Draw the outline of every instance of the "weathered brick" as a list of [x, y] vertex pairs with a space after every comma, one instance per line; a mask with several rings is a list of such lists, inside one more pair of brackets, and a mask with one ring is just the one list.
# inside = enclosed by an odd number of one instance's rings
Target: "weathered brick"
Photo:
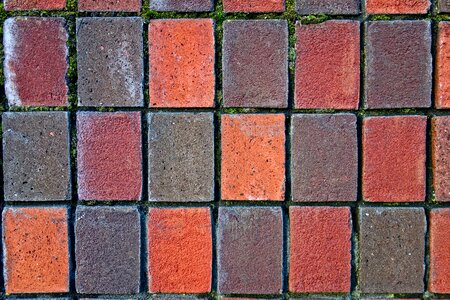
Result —
[[141, 8], [141, 0], [118, 0], [110, 1], [88, 0], [78, 0], [78, 11], [102, 11], [135, 12], [140, 12]]
[[443, 13], [448, 12], [450, 12], [450, 2], [447, 0], [437, 0], [438, 8], [439, 12]]
[[165, 19], [150, 21], [148, 39], [149, 37], [149, 73], [150, 107], [214, 107], [215, 75], [214, 64], [215, 60], [214, 39], [214, 21], [210, 19]]
[[68, 67], [67, 59], [68, 51], [66, 44], [68, 37], [65, 27], [65, 20], [60, 18], [17, 17], [7, 19], [4, 24], [4, 33], [3, 38], [5, 59], [4, 63], [5, 85], [5, 91], [9, 106], [64, 106], [68, 104], [68, 89], [66, 78]]
[[223, 0], [223, 8], [225, 12], [249, 12], [247, 13], [254, 12], [281, 12], [285, 11], [285, 0], [271, 0], [267, 1], [253, 0]]
[[414, 107], [430, 107], [431, 103], [432, 75], [431, 34], [431, 26], [429, 21], [424, 20], [402, 21], [375, 21], [366, 23], [366, 63], [365, 86], [365, 99], [367, 108], [391, 108]]
[[223, 103], [225, 107], [286, 107], [288, 96], [288, 26], [286, 20], [235, 20], [233, 21], [225, 21], [223, 25]]
[[221, 195], [223, 200], [284, 200], [285, 184], [285, 122], [283, 114], [238, 114], [236, 115], [222, 115], [221, 126], [222, 151], [221, 160]]
[[77, 156], [78, 178], [78, 194], [80, 200], [141, 200], [142, 188], [142, 157], [140, 112], [121, 112], [113, 113], [91, 112], [77, 112]]
[[63, 10], [66, 6], [66, 0], [4, 0], [4, 8], [6, 11], [23, 10]]
[[447, 54], [450, 53], [450, 22], [440, 22], [438, 26], [438, 35], [436, 59], [436, 66], [435, 70], [436, 74], [435, 83], [435, 104], [436, 108], [441, 109], [446, 108], [450, 108], [450, 56]]
[[282, 229], [283, 225], [281, 208], [271, 207], [220, 207], [218, 219], [218, 289], [221, 294], [274, 294], [281, 293], [282, 283]]
[[420, 293], [424, 291], [424, 282], [425, 240], [426, 222], [423, 208], [362, 208], [359, 215], [360, 223], [360, 233], [359, 287], [363, 293]]
[[148, 215], [148, 222], [149, 288], [150, 292], [165, 293], [206, 293], [211, 291], [212, 259], [212, 237], [211, 212], [209, 208], [150, 208]]
[[354, 15], [359, 14], [360, 10], [360, 0], [296, 0], [296, 9], [297, 13], [306, 15], [313, 14], [318, 14], [341, 15]]
[[70, 178], [68, 116], [67, 112], [11, 112], [3, 114], [3, 156], [4, 196], [7, 201], [54, 201], [71, 199], [71, 185]]
[[130, 207], [95, 207], [79, 206], [76, 211], [75, 228], [75, 248], [76, 270], [75, 279], [77, 292], [85, 294], [130, 294], [139, 292], [140, 276], [140, 216], [136, 208]]
[[297, 54], [296, 63], [295, 90], [295, 108], [340, 109], [357, 109], [359, 104], [360, 82], [360, 54], [359, 21], [338, 21], [328, 21], [320, 24], [302, 25], [298, 22], [296, 28], [296, 50]]
[[214, 197], [214, 130], [212, 113], [149, 113], [148, 118], [148, 130], [149, 134], [148, 149], [149, 182], [148, 187], [150, 201], [183, 202], [206, 201], [212, 201]]
[[435, 196], [436, 201], [450, 201], [450, 116], [441, 116], [432, 118], [432, 154], [433, 176], [433, 181]]
[[166, 300], [207, 300], [210, 298], [205, 297], [201, 297], [190, 295], [161, 295], [155, 294], [151, 296], [150, 299]]
[[430, 266], [429, 291], [436, 293], [450, 293], [450, 230], [449, 232], [450, 224], [450, 208], [443, 208], [441, 209], [433, 209], [430, 213]]
[[290, 241], [289, 290], [292, 292], [349, 292], [351, 280], [351, 220], [350, 209], [346, 207], [291, 207], [289, 212], [290, 214]]
[[78, 105], [83, 106], [93, 106], [130, 107], [143, 106], [143, 23], [141, 18], [137, 17], [89, 17], [77, 19], [77, 57], [78, 79]]
[[60, 293], [69, 291], [69, 262], [68, 239], [67, 209], [63, 207], [6, 207], [3, 212], [3, 250], [4, 260], [5, 290], [7, 294], [22, 293]]
[[393, 116], [389, 117], [373, 117], [365, 118], [363, 122], [363, 175], [363, 196], [366, 201], [377, 202], [412, 202], [425, 201], [425, 180], [426, 172], [425, 168], [426, 154], [426, 134], [427, 120], [426, 116]]
[[213, 0], [150, 0], [150, 9], [158, 11], [166, 11], [189, 12], [196, 12], [213, 11], [214, 7], [213, 4]]
[[407, 0], [399, 0], [395, 1], [389, 0], [366, 0], [366, 12], [369, 14], [423, 14], [427, 13], [430, 6], [430, 0], [413, 0], [415, 1]]

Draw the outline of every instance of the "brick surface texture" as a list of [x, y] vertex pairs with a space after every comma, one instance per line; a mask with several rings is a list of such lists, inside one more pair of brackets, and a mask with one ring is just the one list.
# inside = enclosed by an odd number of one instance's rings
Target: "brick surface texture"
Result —
[[366, 0], [366, 10], [368, 14], [426, 14], [431, 5], [430, 0], [416, 0], [418, 1], [402, 0], [395, 1], [387, 0]]
[[441, 293], [450, 293], [450, 233], [448, 229], [450, 228], [450, 208], [442, 208], [440, 209], [431, 210], [430, 221], [430, 278], [429, 287], [432, 292]]
[[150, 9], [163, 12], [169, 11], [184, 12], [201, 12], [212, 11], [214, 6], [213, 0], [150, 0]]
[[113, 11], [132, 12], [139, 12], [141, 8], [141, 0], [115, 0], [111, 1], [89, 0], [78, 0], [78, 11]]
[[441, 116], [439, 117], [434, 117], [432, 121], [432, 154], [433, 174], [435, 197], [436, 201], [450, 201], [450, 116]]
[[342, 15], [355, 15], [359, 13], [360, 9], [360, 0], [296, 0], [296, 11], [300, 14], [304, 15], [313, 14], [319, 14]]
[[450, 57], [448, 53], [450, 52], [450, 22], [440, 22], [438, 28], [439, 32], [438, 37], [438, 41], [436, 61], [437, 66], [435, 70], [436, 74], [435, 83], [436, 92], [435, 90], [435, 106], [440, 109], [445, 108], [450, 108]]
[[247, 13], [254, 12], [281, 12], [285, 10], [285, 0], [271, 0], [267, 1], [251, 0], [224, 0], [223, 3], [225, 12], [249, 12]]

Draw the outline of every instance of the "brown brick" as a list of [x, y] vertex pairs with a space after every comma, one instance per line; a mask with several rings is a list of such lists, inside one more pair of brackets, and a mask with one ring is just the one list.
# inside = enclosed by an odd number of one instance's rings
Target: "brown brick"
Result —
[[78, 0], [78, 11], [96, 11], [129, 12], [140, 12], [141, 8], [141, 0], [120, 0], [110, 1], [88, 0]]
[[248, 12], [246, 13], [255, 12], [281, 12], [285, 11], [285, 0], [271, 0], [267, 1], [253, 0], [223, 0], [223, 7], [225, 12]]
[[66, 6], [66, 0], [4, 0], [4, 8], [6, 11], [25, 10], [63, 10]]
[[440, 22], [438, 26], [438, 39], [437, 43], [436, 64], [435, 73], [436, 71], [435, 88], [435, 104], [436, 108], [441, 109], [450, 108], [450, 56], [447, 54], [450, 53], [450, 22]]

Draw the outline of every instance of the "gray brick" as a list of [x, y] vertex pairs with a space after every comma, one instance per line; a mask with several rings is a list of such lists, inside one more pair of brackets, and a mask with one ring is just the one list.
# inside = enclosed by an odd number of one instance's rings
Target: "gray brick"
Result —
[[213, 0], [150, 0], [150, 9], [158, 11], [166, 11], [187, 12], [196, 12], [213, 11]]
[[360, 10], [360, 0], [296, 0], [296, 11], [300, 14], [304, 15], [313, 14], [318, 14], [341, 15], [354, 15], [359, 14]]

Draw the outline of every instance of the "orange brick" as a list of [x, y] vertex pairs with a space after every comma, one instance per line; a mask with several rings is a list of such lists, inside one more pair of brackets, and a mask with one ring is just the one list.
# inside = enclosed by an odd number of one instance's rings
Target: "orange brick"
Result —
[[436, 67], [435, 96], [436, 108], [440, 109], [445, 108], [450, 108], [450, 42], [450, 22], [440, 22], [439, 24], [437, 52], [436, 57]]
[[447, 208], [432, 210], [430, 214], [430, 273], [429, 288], [431, 292], [438, 293], [450, 293], [450, 214], [450, 209]]
[[415, 1], [407, 0], [367, 0], [366, 5], [366, 12], [369, 14], [422, 14], [427, 13], [430, 6], [430, 0], [413, 0]]

